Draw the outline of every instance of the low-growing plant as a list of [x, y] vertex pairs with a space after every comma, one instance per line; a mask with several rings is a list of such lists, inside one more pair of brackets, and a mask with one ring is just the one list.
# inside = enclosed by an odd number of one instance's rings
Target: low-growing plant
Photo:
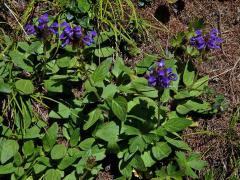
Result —
[[[193, 114], [207, 114], [213, 111], [212, 103], [203, 100], [201, 96], [208, 85], [208, 76], [199, 77], [192, 67], [190, 60], [196, 56], [185, 56], [187, 61], [179, 62], [180, 58], [170, 52], [163, 58], [151, 55], [146, 56], [138, 62], [135, 68], [130, 68], [126, 66], [123, 59], [117, 54], [117, 50], [108, 45], [115, 33], [111, 30], [97, 33], [88, 27], [82, 27], [74, 21], [65, 22], [63, 17], [49, 19], [48, 14], [43, 14], [41, 17], [26, 25], [26, 31], [30, 37], [30, 41], [13, 43], [6, 35], [0, 59], [0, 90], [2, 111], [0, 115], [1, 126], [0, 147], [0, 177], [10, 179], [66, 179], [99, 179], [104, 174], [117, 179], [130, 179], [134, 176], [144, 179], [181, 179], [185, 177], [198, 178], [197, 172], [206, 166], [206, 162], [202, 160], [199, 154], [192, 151], [190, 147], [181, 139], [181, 132], [193, 124]], [[200, 42], [193, 32], [194, 43], [190, 43], [191, 48]]]

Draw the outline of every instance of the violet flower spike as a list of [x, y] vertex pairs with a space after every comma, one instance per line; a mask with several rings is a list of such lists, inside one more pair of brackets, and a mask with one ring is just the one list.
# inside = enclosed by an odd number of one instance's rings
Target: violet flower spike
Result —
[[30, 35], [36, 34], [36, 31], [34, 25], [30, 24], [26, 24], [25, 28], [24, 28], [27, 34]]
[[40, 17], [38, 20], [39, 24], [45, 24], [49, 22], [48, 18], [48, 14], [46, 13], [41, 16]]
[[190, 41], [190, 45], [194, 46], [198, 49], [200, 50], [205, 48], [206, 44], [205, 43], [204, 37], [201, 30], [196, 30], [195, 32], [196, 36], [191, 38]]
[[58, 34], [58, 28], [59, 26], [57, 22], [53, 22], [55, 23], [52, 23], [49, 29], [53, 34]]
[[75, 26], [73, 29], [74, 35], [75, 36], [73, 37], [80, 38], [82, 34], [81, 27], [80, 26]]
[[94, 39], [93, 39], [96, 35], [97, 37], [97, 35], [96, 31], [89, 31], [85, 37], [82, 39], [84, 40], [82, 40], [85, 45], [89, 46], [93, 44], [94, 43]]
[[172, 68], [166, 68], [165, 66], [165, 62], [162, 58], [162, 60], [158, 62], [156, 62], [156, 66], [155, 68], [151, 68], [149, 75], [147, 77], [149, 86], [152, 86], [158, 88], [168, 88], [170, 85], [171, 81], [175, 81], [177, 80], [177, 76], [176, 74], [172, 72]]
[[223, 40], [217, 36], [218, 32], [218, 30], [214, 28], [213, 28], [208, 35], [203, 35], [201, 30], [196, 30], [195, 32], [196, 36], [192, 37], [190, 40], [190, 45], [194, 46], [198, 49], [200, 50], [205, 48], [212, 49], [218, 49], [220, 48], [219, 44], [223, 42]]
[[38, 27], [38, 29], [42, 30], [46, 28], [48, 28], [47, 22], [48, 23], [49, 22], [48, 15], [46, 12], [44, 15], [43, 13], [43, 15], [39, 17], [38, 22], [39, 22]]
[[210, 49], [220, 49], [220, 48], [219, 44], [223, 42], [223, 40], [217, 36], [218, 32], [218, 30], [214, 28], [214, 30], [213, 28], [209, 34], [209, 39], [207, 43], [207, 47]]

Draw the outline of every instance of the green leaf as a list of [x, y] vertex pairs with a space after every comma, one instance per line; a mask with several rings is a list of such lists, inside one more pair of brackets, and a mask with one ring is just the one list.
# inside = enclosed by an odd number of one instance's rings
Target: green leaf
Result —
[[150, 167], [155, 164], [155, 162], [152, 157], [151, 154], [151, 152], [149, 151], [144, 152], [141, 156], [142, 161], [143, 160], [145, 167]]
[[3, 93], [10, 93], [12, 90], [11, 86], [9, 84], [0, 82], [0, 92]]
[[197, 153], [192, 153], [188, 159], [188, 160], [187, 164], [192, 168], [196, 170], [200, 170], [199, 171], [203, 169], [207, 164], [206, 161], [201, 160], [201, 155]]
[[194, 81], [195, 76], [195, 72], [193, 71], [189, 71], [188, 68], [189, 68], [188, 63], [185, 67], [184, 73], [183, 76], [183, 80], [184, 84], [188, 87], [192, 85]]
[[119, 126], [117, 126], [115, 122], [112, 121], [110, 122], [105, 123], [98, 128], [96, 134], [95, 133], [96, 137], [97, 137], [104, 140], [108, 142], [117, 142], [118, 138], [119, 130]]
[[17, 46], [26, 52], [27, 52], [29, 48], [29, 44], [26, 42], [19, 42], [18, 41]]
[[204, 90], [205, 87], [208, 86], [208, 82], [209, 78], [208, 76], [205, 76], [199, 79], [193, 84], [192, 89], [195, 90]]
[[87, 13], [89, 10], [91, 6], [89, 2], [89, 0], [77, 0], [78, 7], [80, 10], [81, 11], [84, 13]]
[[121, 121], [125, 121], [127, 115], [127, 111], [128, 105], [127, 101], [124, 97], [120, 97], [120, 96], [114, 99], [112, 99], [111, 106], [111, 108], [113, 112]]
[[90, 128], [92, 126], [98, 121], [100, 117], [102, 112], [101, 110], [97, 108], [98, 109], [96, 109], [89, 113], [89, 118], [85, 124], [83, 125], [83, 129], [86, 130]]
[[34, 151], [34, 144], [32, 140], [28, 141], [26, 141], [23, 146], [23, 149], [22, 150], [25, 156], [30, 156]]
[[130, 165], [136, 169], [140, 170], [141, 171], [146, 171], [146, 168], [143, 161], [140, 156], [141, 155], [135, 154], [130, 163]]
[[133, 80], [131, 84], [132, 88], [133, 88], [139, 93], [147, 97], [153, 98], [157, 98], [158, 96], [158, 91], [153, 87], [148, 86], [148, 82], [147, 82], [146, 78], [137, 78]]
[[189, 92], [190, 91], [184, 90], [183, 91], [177, 92], [177, 94], [173, 97], [176, 99], [184, 99], [192, 96], [191, 95]]
[[26, 133], [24, 135], [24, 139], [31, 139], [40, 137], [40, 128], [36, 126], [34, 126], [28, 129], [26, 129]]
[[191, 111], [194, 111], [200, 113], [205, 113], [209, 111], [210, 109], [211, 111], [211, 107], [210, 103], [206, 102], [200, 103], [190, 100], [189, 99], [186, 103], [178, 105], [176, 109], [178, 113], [182, 114], [186, 114]]
[[134, 153], [138, 151], [143, 152], [147, 147], [147, 145], [143, 138], [140, 136], [136, 136], [138, 137], [134, 137], [130, 139], [128, 145], [129, 143], [129, 151], [130, 153]]
[[179, 166], [182, 171], [184, 171], [184, 172], [187, 176], [191, 176], [191, 177], [196, 179], [197, 178], [198, 178], [197, 174], [195, 173], [187, 163], [187, 160], [184, 153], [182, 152], [176, 152], [177, 159], [176, 159]]
[[171, 119], [167, 121], [166, 122], [163, 126], [167, 131], [172, 132], [178, 132], [184, 130], [184, 129], [192, 124], [192, 121], [189, 120], [184, 118], [175, 118]]
[[96, 83], [102, 81], [107, 77], [105, 76], [108, 76], [110, 68], [112, 61], [111, 59], [106, 59], [108, 60], [103, 61], [97, 68], [94, 72], [91, 77], [92, 77], [93, 82]]
[[13, 157], [18, 151], [19, 147], [18, 143], [16, 142], [18, 141], [12, 140], [7, 140], [5, 141], [4, 141], [2, 146], [1, 153], [1, 163], [3, 164]]
[[3, 33], [4, 35], [4, 42], [5, 42], [7, 46], [11, 46], [13, 42], [10, 37], [6, 35]]
[[28, 53], [32, 53], [35, 52], [39, 54], [42, 54], [43, 52], [43, 43], [40, 41], [35, 41], [34, 43], [33, 41], [28, 50]]
[[87, 150], [90, 149], [95, 141], [95, 139], [93, 138], [88, 138], [84, 140], [80, 143], [79, 147], [83, 150]]
[[98, 44], [98, 45], [108, 40], [110, 39], [108, 38], [112, 38], [110, 37], [114, 36], [114, 32], [112, 31], [103, 31], [105, 32], [100, 32], [100, 33], [96, 38], [96, 44]]
[[59, 68], [55, 61], [56, 60], [53, 60], [49, 62], [46, 64], [46, 69], [52, 73], [54, 74], [58, 72], [59, 70]]
[[73, 171], [73, 172], [67, 175], [63, 180], [77, 180], [76, 176], [75, 175], [75, 171]]
[[205, 88], [208, 87], [208, 78], [209, 80], [208, 76], [205, 76], [201, 78], [196, 81], [193, 85], [190, 92], [189, 93], [190, 96], [194, 96], [196, 97], [202, 94], [203, 93]]
[[20, 166], [23, 162], [23, 159], [20, 153], [18, 151], [14, 156], [14, 163], [16, 166]]
[[69, 67], [70, 63], [71, 60], [69, 56], [64, 56], [66, 57], [63, 57], [59, 59], [56, 60], [56, 64], [61, 68], [64, 68]]
[[62, 144], [58, 144], [54, 146], [51, 151], [51, 158], [55, 160], [60, 159], [62, 159], [65, 155], [67, 151], [66, 147]]
[[23, 167], [17, 167], [15, 171], [15, 174], [19, 177], [23, 176], [25, 172]]
[[170, 147], [169, 147], [167, 143], [163, 142], [158, 142], [160, 143], [156, 143], [156, 145], [152, 147], [152, 152], [154, 157], [158, 160], [162, 160], [164, 158], [168, 157], [172, 151]]
[[57, 138], [58, 128], [58, 124], [55, 122], [47, 131], [45, 135], [42, 140], [43, 142], [43, 146], [44, 150], [48, 152], [49, 151], [50, 151], [55, 143]]
[[132, 70], [124, 64], [124, 62], [122, 58], [118, 57], [116, 57], [116, 59], [114, 63], [114, 67], [112, 69], [112, 74], [118, 78], [119, 77], [121, 73], [125, 73], [129, 75], [133, 74]]
[[96, 159], [96, 161], [100, 161], [104, 159], [106, 156], [105, 152], [106, 154], [106, 149], [104, 148], [100, 148], [96, 145], [92, 147], [89, 151], [91, 152], [91, 156], [95, 157]]
[[81, 129], [77, 128], [75, 129], [74, 129], [71, 135], [70, 141], [70, 145], [73, 147], [77, 145], [78, 145], [80, 138], [80, 130]]
[[163, 102], [164, 103], [169, 101], [171, 97], [170, 94], [170, 89], [164, 89], [164, 90], [161, 97], [161, 102]]
[[33, 94], [34, 90], [34, 88], [33, 84], [31, 80], [19, 79], [21, 80], [16, 81], [15, 84], [16, 88], [20, 93], [21, 94], [26, 95]]
[[99, 57], [104, 58], [105, 56], [105, 58], [110, 56], [114, 54], [116, 50], [110, 47], [102, 47], [104, 48], [97, 49], [96, 48], [94, 52], [97, 57]]
[[58, 169], [63, 170], [67, 168], [73, 164], [78, 158], [77, 156], [71, 156], [73, 157], [67, 156], [65, 156], [61, 161], [58, 166]]
[[123, 124], [122, 127], [121, 131], [127, 135], [141, 135], [141, 131], [138, 129], [134, 127]]
[[40, 164], [34, 164], [33, 167], [35, 173], [38, 174], [44, 171], [47, 167], [47, 166]]
[[157, 60], [157, 57], [156, 56], [148, 55], [145, 57], [144, 58], [144, 59], [138, 62], [136, 66], [136, 73], [139, 74], [144, 74], [149, 68], [153, 63], [153, 62]]
[[41, 156], [40, 155], [37, 159], [38, 162], [48, 167], [52, 167], [50, 161], [51, 160], [47, 157]]
[[126, 178], [131, 179], [132, 175], [132, 171], [133, 169], [130, 164], [125, 162], [122, 160], [120, 160], [118, 167], [122, 175], [124, 175], [126, 177], [125, 180]]
[[44, 80], [44, 86], [46, 90], [50, 92], [61, 93], [63, 92], [63, 84], [60, 82], [59, 82], [52, 80]]
[[180, 149], [187, 150], [187, 151], [191, 151], [191, 149], [188, 145], [188, 143], [187, 145], [184, 141], [178, 140], [173, 139], [166, 136], [164, 137], [167, 142], [176, 147]]
[[45, 174], [43, 178], [45, 180], [61, 180], [61, 175], [59, 171], [54, 169], [49, 169]]
[[112, 84], [111, 84], [107, 85], [107, 86], [103, 88], [103, 92], [101, 96], [101, 97], [105, 99], [109, 98], [113, 98], [116, 93], [118, 90], [117, 86]]
[[181, 33], [178, 33], [176, 38], [171, 40], [171, 45], [174, 47], [180, 47], [182, 43], [184, 38], [186, 38], [183, 36], [185, 36], [183, 32], [179, 32]]
[[24, 56], [24, 54], [19, 52], [20, 51], [15, 50], [14, 51], [10, 51], [9, 55], [11, 58], [14, 64], [24, 70], [28, 72], [33, 72], [33, 68], [30, 64], [32, 63], [28, 61], [27, 61]]
[[49, 117], [52, 118], [60, 119], [65, 118], [63, 119], [69, 118], [70, 114], [71, 114], [71, 110], [65, 105], [61, 103], [58, 103], [58, 112], [53, 111], [53, 110], [49, 113]]
[[9, 163], [5, 165], [0, 165], [0, 175], [12, 174], [15, 170], [16, 169], [13, 165], [13, 163]]

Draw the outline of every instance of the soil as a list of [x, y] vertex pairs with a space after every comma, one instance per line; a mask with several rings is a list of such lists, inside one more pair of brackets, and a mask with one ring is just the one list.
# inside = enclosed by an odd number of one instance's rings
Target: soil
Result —
[[[211, 118], [203, 119], [198, 119], [198, 127], [188, 129], [183, 133], [184, 138], [194, 150], [203, 153], [203, 159], [207, 160], [214, 172], [215, 179], [225, 179], [231, 175], [239, 173], [234, 168], [234, 163], [240, 154], [238, 151], [238, 146], [236, 142], [240, 137], [240, 127], [237, 122], [234, 127], [230, 127], [231, 121], [233, 114], [240, 106], [240, 0], [219, 1], [213, 0], [184, 0], [178, 1], [178, 4], [170, 5], [165, 0], [155, 0], [151, 5], [138, 10], [142, 17], [152, 23], [155, 27], [166, 28], [169, 32], [154, 29], [150, 31], [153, 37], [148, 38], [148, 43], [141, 45], [142, 54], [147, 53], [157, 53], [161, 52], [160, 46], [165, 50], [168, 46], [168, 40], [179, 32], [183, 31], [187, 28], [189, 23], [197, 19], [201, 19], [204, 23], [207, 29], [215, 28], [219, 29], [221, 37], [224, 41], [220, 50], [210, 52], [215, 58], [209, 62], [195, 63], [200, 75], [209, 75], [210, 79], [209, 85], [219, 93], [224, 95], [228, 103], [228, 108], [223, 112]], [[156, 40], [160, 43], [156, 44]], [[203, 179], [203, 174], [200, 175]], [[240, 119], [235, 120], [239, 121]]]

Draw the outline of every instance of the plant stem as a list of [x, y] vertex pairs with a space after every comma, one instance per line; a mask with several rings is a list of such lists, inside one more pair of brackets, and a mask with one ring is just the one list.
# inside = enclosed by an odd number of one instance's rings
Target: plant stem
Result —
[[158, 105], [158, 124], [157, 122], [158, 126], [160, 126], [160, 108], [161, 104], [160, 100], [161, 96], [161, 92], [159, 88], [158, 93], [158, 99], [157, 97]]

